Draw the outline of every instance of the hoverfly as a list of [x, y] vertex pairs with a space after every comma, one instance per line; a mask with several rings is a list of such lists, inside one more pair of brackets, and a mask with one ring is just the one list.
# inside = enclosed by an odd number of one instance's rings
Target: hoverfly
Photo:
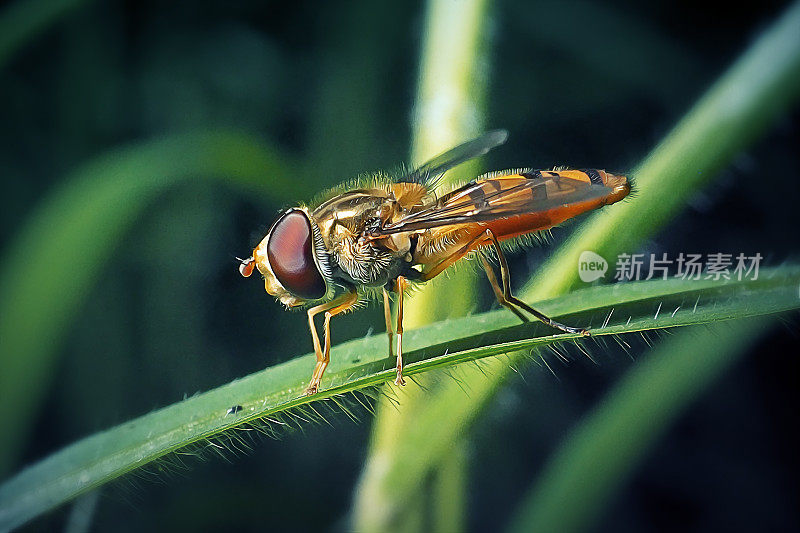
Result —
[[[382, 293], [391, 359], [393, 338], [389, 293], [396, 293], [398, 302], [395, 385], [403, 385], [403, 299], [410, 285], [428, 281], [468, 254], [492, 247], [500, 263], [500, 283], [485, 256], [478, 253], [498, 302], [527, 323], [526, 312], [557, 330], [588, 335], [588, 331], [556, 322], [511, 294], [509, 268], [500, 243], [552, 227], [574, 216], [623, 199], [631, 191], [628, 178], [598, 169], [544, 171], [523, 169], [488, 173], [439, 197], [434, 194], [435, 182], [448, 170], [505, 142], [508, 132], [497, 129], [439, 155], [418, 168], [391, 179], [379, 173], [357, 187], [333, 189], [327, 200], [316, 206], [299, 206], [283, 212], [248, 259], [241, 260], [240, 273], [248, 278], [256, 267], [264, 277], [266, 291], [290, 309], [308, 305], [307, 316], [317, 361], [306, 394], [316, 394], [330, 357], [330, 318], [354, 308], [362, 300]], [[324, 312], [324, 347], [320, 343], [313, 317]]]

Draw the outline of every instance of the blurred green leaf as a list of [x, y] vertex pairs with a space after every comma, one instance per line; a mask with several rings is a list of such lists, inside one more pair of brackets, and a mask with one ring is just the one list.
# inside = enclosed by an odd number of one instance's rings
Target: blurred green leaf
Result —
[[[0, 486], [0, 529], [15, 527], [37, 515], [169, 453], [194, 444], [203, 447], [221, 447], [207, 439], [225, 440], [225, 431], [259, 429], [259, 420], [281, 425], [278, 417], [294, 409], [302, 417], [313, 416], [324, 401], [393, 380], [395, 360], [386, 356], [386, 338], [383, 334], [338, 345], [332, 349], [330, 366], [323, 385], [327, 388], [311, 398], [302, 394], [316, 358], [312, 353], [251, 375], [82, 440], [28, 468]], [[800, 307], [795, 291], [800, 281], [800, 266], [763, 270], [757, 280], [731, 281], [659, 280], [590, 288], [538, 304], [543, 313], [589, 324], [593, 316], [596, 324], [608, 323], [592, 329], [595, 337], [705, 323], [786, 311]], [[571, 334], [555, 334], [544, 324], [518, 324], [518, 319], [504, 309], [480, 315], [441, 322], [407, 333], [406, 376], [518, 350], [526, 350], [581, 338]], [[464, 424], [469, 420], [451, 405], [437, 403], [421, 414], [419, 423], [425, 425], [434, 421]], [[419, 461], [406, 463], [407, 475], [398, 479], [397, 491], [410, 493], [429, 466], [425, 455]], [[450, 449], [451, 441], [439, 439], [432, 444], [439, 454]], [[228, 435], [229, 442], [236, 444], [235, 432]], [[236, 413], [229, 413], [231, 406], [242, 406]], [[606, 319], [613, 308], [614, 321]]]
[[735, 155], [765, 132], [778, 116], [790, 109], [800, 96], [800, 22], [800, 2], [795, 2], [769, 30], [764, 33], [708, 91], [688, 113], [631, 174], [635, 185], [633, 197], [609, 209], [600, 210], [589, 217], [537, 272], [522, 292], [531, 299], [549, 298], [562, 293], [580, 284], [576, 267], [581, 252], [591, 250], [603, 256], [614, 257], [621, 251], [632, 252], [684, 209], [687, 201], [702, 186], [707, 184]]
[[[521, 292], [525, 300], [534, 301], [562, 294], [577, 284], [578, 256], [585, 250], [592, 250], [610, 260], [621, 252], [633, 253], [644, 240], [651, 237], [683, 209], [688, 198], [704, 184], [740, 150], [763, 133], [769, 124], [796, 101], [800, 90], [800, 4], [795, 2], [741, 57], [709, 90], [632, 174], [636, 186], [633, 198], [597, 212], [586, 219], [571, 238], [538, 270], [535, 277]], [[511, 374], [511, 367], [505, 360], [487, 360], [483, 370], [465, 368], [458, 383], [443, 381], [439, 387], [403, 411], [403, 419], [395, 421], [379, 438], [380, 453], [368, 459], [360, 490], [372, 501], [382, 501], [385, 505], [375, 513], [393, 514], [404, 508], [416, 487], [427, 474], [435, 468], [450, 442], [464, 435], [497, 390]], [[512, 356], [512, 363], [519, 363], [525, 355]]]
[[575, 532], [589, 530], [649, 449], [684, 410], [703, 393], [714, 380], [743, 356], [775, 321], [765, 316], [719, 324], [711, 324], [702, 329], [689, 328], [660, 343], [622, 379], [585, 419], [576, 427], [555, 452], [520, 506], [510, 528], [514, 532], [545, 531]]
[[65, 15], [86, 2], [88, 0], [16, 0], [13, 4], [7, 5], [0, 13], [0, 72], [6, 64], [20, 48], [37, 37], [51, 25]]
[[210, 177], [276, 198], [286, 198], [308, 193], [303, 184], [294, 180], [279, 155], [251, 136], [230, 132], [210, 132], [172, 136], [111, 151], [76, 170], [34, 211], [4, 253], [0, 267], [0, 389], [0, 418], [11, 428], [0, 441], [0, 474], [9, 469], [27, 435], [37, 407], [55, 372], [53, 362], [74, 314], [78, 312], [89, 288], [145, 205], [167, 188], [196, 179]]
[[[442, 533], [467, 531], [466, 525], [468, 518], [469, 501], [468, 490], [469, 456], [467, 439], [462, 439], [451, 446], [451, 452], [444, 457], [440, 463], [436, 474], [435, 485], [431, 491], [433, 512], [432, 517], [433, 524], [432, 531]], [[424, 526], [416, 531], [424, 530]], [[425, 509], [424, 505], [419, 507]]]
[[591, 112], [591, 107], [604, 105], [610, 95], [604, 90], [594, 92], [592, 86], [614, 83], [614, 97], [629, 98], [641, 95], [659, 99], [666, 104], [673, 101], [674, 87], [665, 81], [664, 73], [668, 71], [670, 79], [679, 80], [702, 76], [696, 57], [679, 42], [664, 35], [663, 30], [629, 9], [607, 3], [600, 3], [582, 0], [548, 1], [510, 5], [511, 15], [530, 28], [529, 37], [545, 54], [564, 55], [583, 66], [584, 74], [592, 83], [581, 84], [580, 91], [586, 94], [586, 99], [570, 99], [570, 112]]

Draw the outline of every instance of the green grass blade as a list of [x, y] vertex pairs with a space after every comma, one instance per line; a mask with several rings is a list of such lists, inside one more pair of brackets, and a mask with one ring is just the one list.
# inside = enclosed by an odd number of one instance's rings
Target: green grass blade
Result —
[[0, 474], [7, 472], [28, 432], [29, 421], [50, 381], [55, 355], [74, 315], [99, 271], [114, 252], [116, 244], [146, 204], [169, 187], [203, 177], [209, 177], [281, 197], [298, 194], [298, 184], [290, 181], [284, 164], [277, 154], [252, 137], [237, 133], [216, 132], [179, 135], [141, 143], [107, 153], [72, 173], [34, 212], [5, 251], [0, 264], [0, 367], [0, 418], [6, 425], [5, 435], [0, 441]]
[[[311, 353], [154, 412], [107, 431], [86, 438], [28, 468], [0, 486], [0, 530], [16, 526], [45, 511], [169, 453], [191, 445], [208, 446], [207, 439], [222, 438], [225, 432], [262, 419], [273, 419], [290, 410], [393, 380], [395, 363], [386, 356], [386, 339], [383, 334], [338, 345], [332, 350], [331, 363], [324, 382], [325, 390], [310, 398], [302, 395], [315, 359]], [[594, 337], [777, 313], [800, 307], [796, 291], [800, 283], [800, 266], [763, 270], [758, 280], [722, 282], [673, 280], [642, 282], [586, 289], [540, 305], [542, 310], [553, 315], [595, 323]], [[504, 309], [480, 315], [450, 320], [408, 332], [408, 376], [500, 354], [577, 339], [575, 335], [552, 335], [553, 331], [541, 324], [518, 324], [516, 318]], [[396, 490], [408, 493], [428, 465], [425, 461], [405, 466], [411, 470], [402, 478]], [[448, 419], [453, 407], [434, 404], [432, 412], [425, 412], [421, 423]], [[227, 409], [237, 404], [243, 409], [232, 415]], [[601, 328], [612, 307], [614, 319]], [[437, 446], [450, 446], [449, 441], [434, 440]]]
[[513, 532], [546, 531], [577, 532], [590, 528], [648, 450], [661, 436], [669, 426], [717, 377], [736, 362], [775, 321], [765, 316], [727, 323], [710, 325], [702, 329], [690, 328], [662, 342], [620, 381], [608, 395], [571, 433], [556, 451], [521, 504], [509, 529]]
[[[574, 235], [538, 270], [535, 278], [520, 293], [526, 300], [533, 301], [562, 294], [576, 284], [578, 257], [583, 250], [592, 250], [613, 261], [619, 252], [635, 253], [637, 244], [650, 237], [681, 210], [687, 198], [709, 179], [740, 150], [759, 136], [778, 115], [793, 106], [800, 92], [800, 3], [795, 2], [741, 57], [700, 100], [633, 173], [638, 183], [638, 193], [632, 198], [599, 211], [588, 218]], [[414, 407], [404, 410], [403, 420], [394, 421], [394, 432], [383, 437], [380, 457], [369, 457], [366, 470], [377, 464], [369, 480], [369, 492], [385, 497], [368, 496], [389, 503], [380, 512], [388, 516], [402, 509], [416, 486], [436, 465], [450, 442], [465, 434], [480, 412], [494, 396], [495, 392], [512, 373], [507, 360], [486, 360], [482, 370], [467, 368], [460, 374], [460, 383], [445, 382]], [[512, 362], [518, 363], [525, 355], [512, 356]]]

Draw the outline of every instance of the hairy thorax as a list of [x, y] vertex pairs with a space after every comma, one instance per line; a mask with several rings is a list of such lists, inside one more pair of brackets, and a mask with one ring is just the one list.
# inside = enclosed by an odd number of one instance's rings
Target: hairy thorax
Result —
[[407, 235], [396, 236], [378, 241], [367, 239], [370, 229], [380, 227], [386, 220], [402, 214], [404, 209], [392, 190], [382, 189], [364, 189], [352, 191], [321, 204], [313, 213], [334, 263], [339, 268], [336, 274], [345, 282], [371, 286], [379, 286], [385, 284], [402, 270], [405, 262], [411, 259], [409, 252], [411, 245]]

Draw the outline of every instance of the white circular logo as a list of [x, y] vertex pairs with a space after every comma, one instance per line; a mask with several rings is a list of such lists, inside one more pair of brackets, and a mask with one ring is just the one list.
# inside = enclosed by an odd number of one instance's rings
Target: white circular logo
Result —
[[579, 255], [578, 266], [578, 273], [581, 280], [588, 283], [594, 281], [603, 277], [608, 269], [608, 262], [601, 256], [592, 251], [584, 251]]

